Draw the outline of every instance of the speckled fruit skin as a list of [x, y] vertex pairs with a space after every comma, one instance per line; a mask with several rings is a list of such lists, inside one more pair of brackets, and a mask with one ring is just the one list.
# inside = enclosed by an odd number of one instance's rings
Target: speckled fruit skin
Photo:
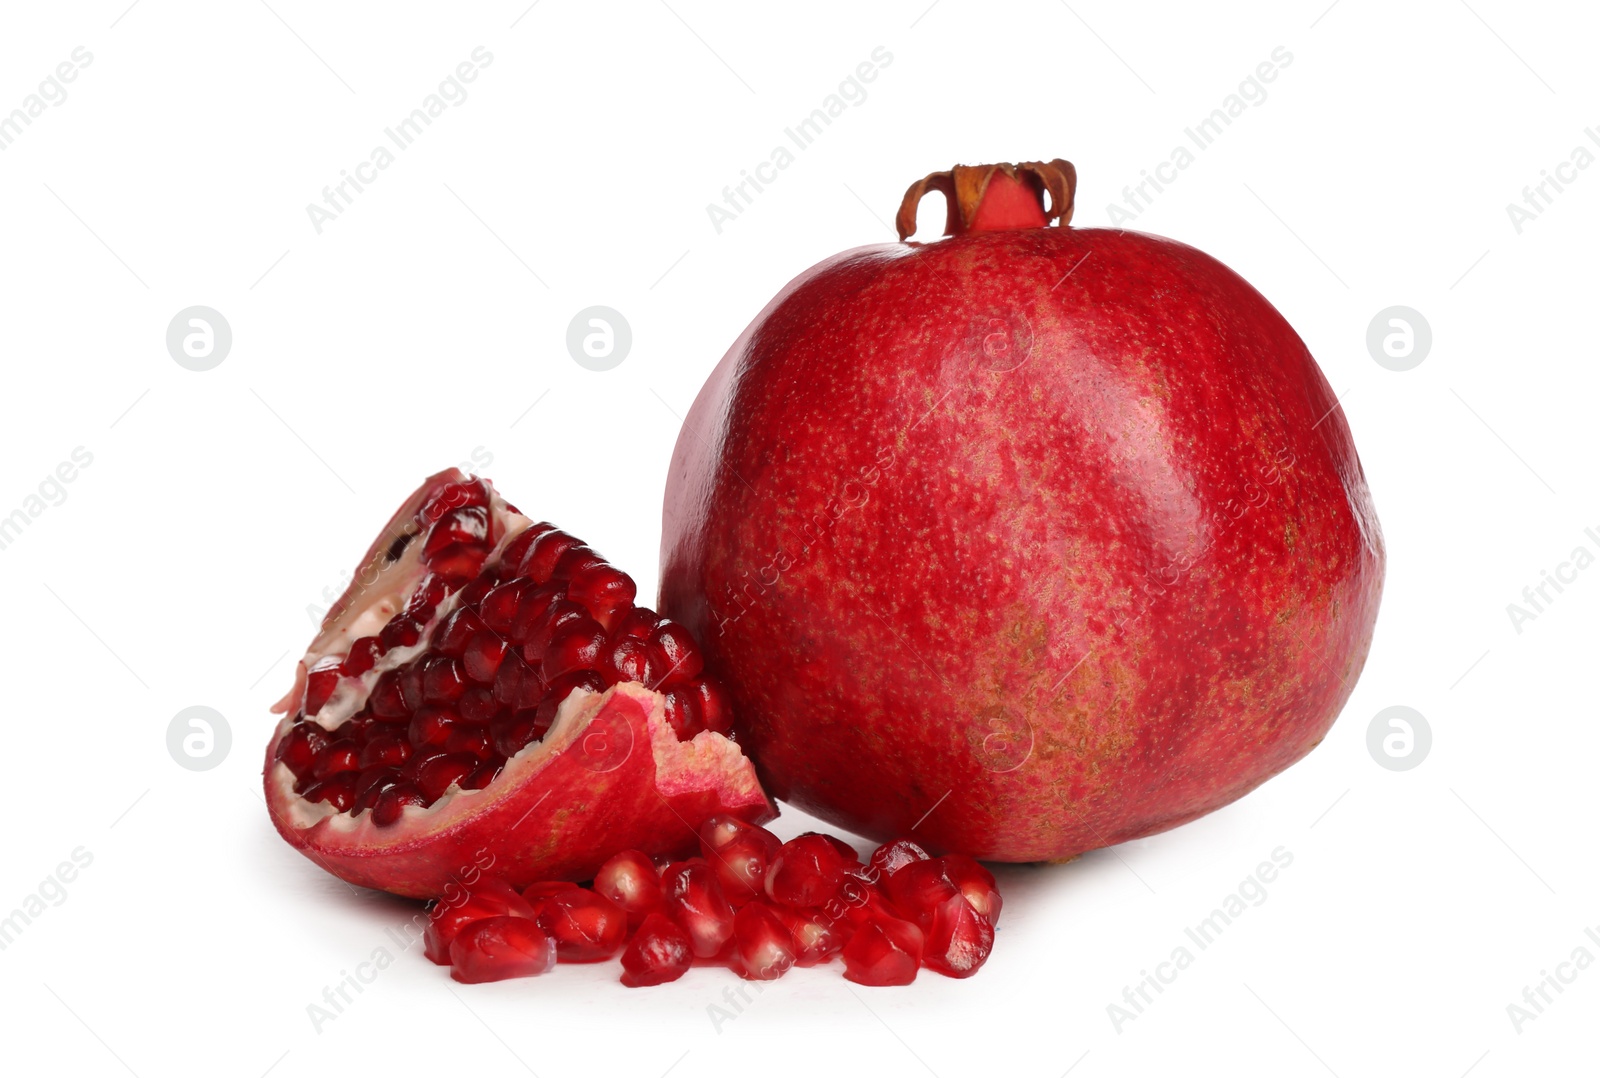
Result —
[[709, 664], [733, 691], [742, 739], [770, 792], [834, 823], [880, 840], [909, 833], [931, 848], [1000, 861], [1053, 860], [1167, 829], [1228, 804], [1302, 757], [1322, 739], [1350, 693], [1369, 650], [1384, 575], [1383, 539], [1343, 413], [1302, 340], [1264, 297], [1220, 262], [1182, 243], [1135, 232], [1043, 226], [857, 249], [822, 263], [787, 286], [735, 343], [698, 396], [677, 443], [665, 499], [661, 608], [706, 641]]

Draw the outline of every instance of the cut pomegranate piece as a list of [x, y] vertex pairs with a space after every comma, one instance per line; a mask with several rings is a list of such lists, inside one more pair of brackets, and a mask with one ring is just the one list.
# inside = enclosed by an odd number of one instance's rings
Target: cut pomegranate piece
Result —
[[611, 957], [624, 945], [627, 931], [627, 914], [604, 895], [568, 884], [567, 888], [540, 900], [535, 907], [537, 924], [555, 941], [559, 960], [566, 962], [592, 962]]
[[748, 902], [738, 909], [733, 918], [734, 947], [733, 967], [744, 979], [771, 980], [780, 977], [795, 964], [794, 941], [789, 929], [773, 908], [763, 901]]
[[297, 669], [296, 685], [274, 710], [285, 715], [269, 747], [264, 779], [269, 810], [280, 834], [317, 864], [356, 884], [429, 899], [486, 856], [511, 884], [592, 877], [610, 853], [631, 847], [648, 856], [684, 856], [696, 847], [692, 824], [718, 813], [759, 823], [776, 815], [749, 762], [730, 738], [726, 693], [705, 674], [697, 643], [683, 627], [633, 605], [634, 582], [574, 537], [520, 515], [485, 481], [451, 471], [433, 477], [404, 504], [374, 544]]
[[775, 902], [794, 907], [808, 907], [820, 905], [836, 895], [844, 881], [846, 863], [835, 844], [838, 840], [812, 832], [783, 844], [766, 872], [765, 893]]
[[924, 942], [923, 932], [915, 924], [881, 912], [876, 912], [866, 917], [842, 949], [847, 979], [868, 986], [906, 985], [915, 979], [922, 957]]
[[433, 962], [443, 965], [450, 964], [449, 947], [466, 925], [493, 917], [514, 916], [532, 919], [536, 912], [515, 889], [501, 880], [492, 877], [480, 879], [470, 890], [454, 884], [429, 910], [429, 925], [424, 932], [424, 954]]
[[661, 908], [663, 896], [659, 872], [649, 857], [636, 850], [627, 850], [616, 855], [606, 862], [597, 873], [593, 882], [594, 890], [612, 901], [627, 913], [630, 925], [637, 926], [647, 915]]
[[959, 893], [948, 898], [936, 907], [924, 945], [922, 960], [927, 967], [947, 976], [962, 978], [972, 976], [988, 958], [994, 943], [994, 927]]
[[649, 914], [622, 955], [621, 962], [623, 968], [622, 983], [630, 987], [656, 985], [678, 979], [691, 966], [693, 955], [689, 937], [681, 926], [660, 912]]
[[450, 944], [451, 978], [464, 983], [480, 983], [542, 974], [556, 964], [557, 945], [534, 921], [520, 917], [492, 917], [467, 925]]
[[769, 865], [782, 847], [777, 837], [764, 828], [749, 824], [735, 817], [722, 815], [708, 820], [701, 826], [701, 850], [706, 861], [711, 865], [724, 894], [733, 905], [740, 906], [764, 895], [764, 881]]
[[733, 934], [734, 909], [725, 896], [709, 864], [702, 859], [695, 858], [669, 865], [662, 875], [665, 911], [687, 932], [694, 957], [705, 959], [715, 957]]

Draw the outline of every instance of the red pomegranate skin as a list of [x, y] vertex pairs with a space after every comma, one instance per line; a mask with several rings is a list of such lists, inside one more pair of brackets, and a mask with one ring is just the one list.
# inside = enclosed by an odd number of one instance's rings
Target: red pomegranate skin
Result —
[[1055, 860], [1173, 827], [1232, 802], [1308, 753], [1324, 736], [1349, 695], [1368, 653], [1385, 570], [1382, 535], [1344, 415], [1303, 341], [1265, 297], [1216, 259], [1178, 242], [1137, 232], [1040, 226], [857, 249], [820, 264], [784, 288], [731, 348], [700, 393], [678, 439], [665, 500], [660, 608], [706, 641], [709, 667], [732, 689], [741, 737], [770, 793], [836, 824], [879, 840], [909, 833], [931, 848], [1000, 861]]

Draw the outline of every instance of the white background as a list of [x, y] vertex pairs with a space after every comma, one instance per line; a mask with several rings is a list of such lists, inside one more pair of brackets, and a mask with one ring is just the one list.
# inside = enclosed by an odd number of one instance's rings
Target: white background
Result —
[[[0, 516], [15, 510], [78, 445], [94, 460], [0, 557], [7, 695], [0, 914], [24, 903], [79, 846], [94, 860], [0, 955], [3, 1069], [149, 1075], [502, 1074], [1019, 1074], [1523, 1075], [1591, 1073], [1600, 966], [1587, 969], [1519, 1032], [1506, 1008], [1580, 946], [1600, 959], [1600, 872], [1594, 863], [1598, 569], [1586, 570], [1518, 633], [1506, 610], [1600, 526], [1594, 480], [1596, 167], [1518, 233], [1505, 210], [1600, 127], [1592, 8], [1502, 0], [1121, 5], [1103, 1], [718, 4], [703, 0], [426, 5], [113, 2], [5, 8], [0, 20], [0, 113], [16, 107], [80, 44], [94, 60], [0, 155], [0, 316], [6, 357]], [[1056, 868], [1003, 868], [1006, 909], [993, 959], [971, 982], [925, 975], [910, 989], [861, 990], [832, 967], [792, 973], [720, 1026], [707, 1011], [737, 979], [708, 968], [660, 990], [624, 991], [611, 964], [494, 986], [458, 987], [414, 950], [396, 958], [341, 1016], [316, 1030], [306, 1009], [413, 912], [404, 902], [351, 891], [291, 851], [271, 829], [257, 789], [270, 703], [286, 688], [321, 599], [422, 475], [488, 452], [490, 476], [523, 508], [581, 534], [655, 590], [661, 490], [678, 423], [703, 378], [748, 320], [788, 278], [836, 250], [882, 240], [908, 182], [952, 163], [1070, 157], [1080, 173], [1077, 224], [1105, 225], [1107, 210], [1280, 45], [1293, 63], [1131, 226], [1180, 238], [1219, 257], [1259, 287], [1302, 333], [1345, 404], [1388, 541], [1388, 581], [1371, 658], [1344, 715], [1316, 753], [1241, 802], [1193, 825]], [[319, 235], [305, 211], [480, 44], [494, 60], [453, 107]], [[719, 235], [704, 210], [880, 45], [894, 57], [868, 91]], [[1107, 1010], [1280, 845], [1294, 863], [1135, 1020], [1116, 1026]], [[594, 303], [623, 312], [635, 344], [615, 371], [582, 370], [563, 344], [568, 320]], [[1364, 342], [1373, 315], [1399, 303], [1423, 312], [1435, 340], [1423, 364], [1402, 374], [1378, 366]], [[224, 313], [235, 343], [214, 371], [182, 370], [165, 351], [167, 322], [195, 303]], [[1397, 703], [1426, 715], [1434, 747], [1415, 770], [1386, 771], [1367, 752], [1368, 721]], [[165, 747], [168, 722], [190, 704], [224, 713], [234, 745], [213, 771], [180, 769]]]

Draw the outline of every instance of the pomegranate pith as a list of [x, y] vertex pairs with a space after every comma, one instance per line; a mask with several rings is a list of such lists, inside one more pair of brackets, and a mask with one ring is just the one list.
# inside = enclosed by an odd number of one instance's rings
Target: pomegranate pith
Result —
[[299, 666], [295, 687], [275, 709], [286, 714], [268, 750], [265, 779], [269, 808], [281, 834], [318, 864], [354, 883], [428, 899], [472, 867], [491, 863], [495, 873], [517, 885], [558, 877], [588, 879], [611, 853], [629, 847], [664, 855], [688, 853], [695, 846], [694, 822], [719, 812], [758, 822], [775, 814], [737, 745], [723, 735], [731, 726], [722, 689], [706, 675], [695, 639], [681, 626], [635, 605], [633, 580], [571, 535], [520, 515], [485, 481], [450, 471], [433, 477], [408, 500], [380, 536]]

